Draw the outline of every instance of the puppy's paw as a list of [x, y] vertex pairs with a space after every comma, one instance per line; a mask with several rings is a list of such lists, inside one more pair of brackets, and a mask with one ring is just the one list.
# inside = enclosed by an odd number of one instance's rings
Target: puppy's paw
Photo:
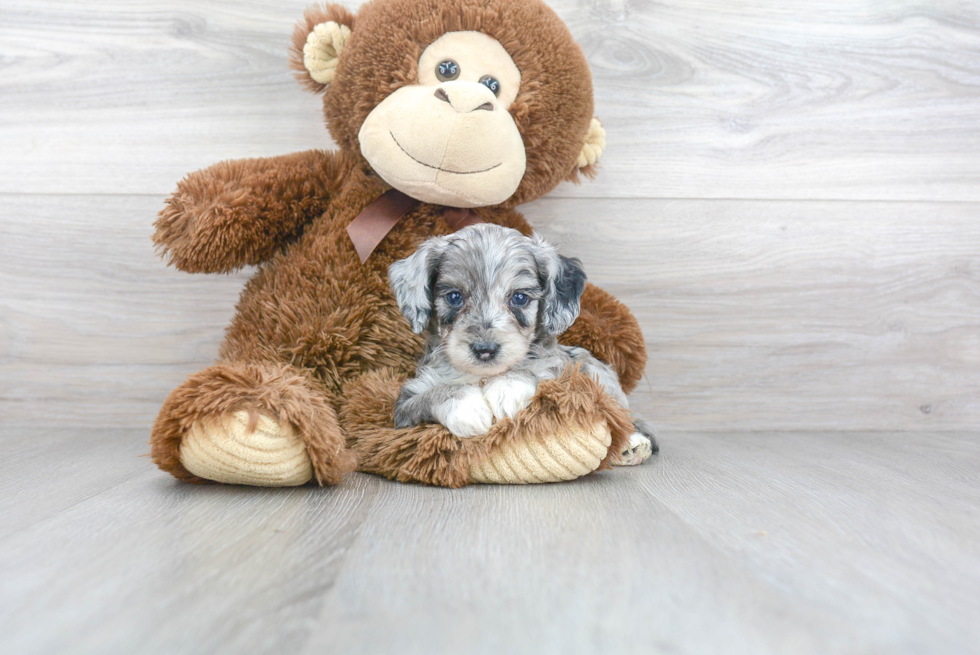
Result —
[[617, 466], [634, 466], [642, 463], [648, 459], [654, 451], [654, 446], [655, 442], [651, 442], [651, 439], [639, 432], [635, 432], [630, 436], [628, 446], [620, 453], [614, 455], [609, 459], [610, 464]]
[[536, 386], [526, 379], [503, 376], [487, 383], [483, 389], [483, 395], [495, 418], [499, 420], [505, 418], [514, 418], [519, 411], [527, 407], [536, 392]]
[[659, 448], [654, 427], [650, 422], [638, 416], [634, 415], [634, 425], [636, 432], [645, 437], [649, 440], [652, 452], [653, 453], [659, 452]]
[[479, 389], [475, 388], [468, 388], [457, 397], [447, 400], [434, 409], [434, 413], [439, 422], [447, 428], [454, 435], [461, 438], [472, 437], [487, 433], [493, 423], [493, 413]]

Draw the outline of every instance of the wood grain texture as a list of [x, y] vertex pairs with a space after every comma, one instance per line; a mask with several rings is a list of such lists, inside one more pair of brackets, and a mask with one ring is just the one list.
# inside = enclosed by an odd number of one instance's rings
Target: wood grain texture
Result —
[[545, 200], [528, 209], [529, 220], [540, 232], [583, 260], [588, 275], [631, 307], [644, 330], [651, 356], [647, 371], [655, 407], [650, 417], [669, 429], [719, 430], [818, 429], [971, 429], [980, 422], [980, 205], [963, 203], [777, 202], [597, 200]]
[[[582, 258], [590, 278], [629, 305], [644, 328], [650, 354], [647, 381], [640, 386], [644, 410], [657, 425], [670, 430], [968, 430], [980, 424], [980, 206], [967, 203], [825, 203], [555, 199], [527, 206], [529, 221], [567, 253]], [[149, 237], [151, 220], [163, 199], [151, 196], [7, 196], [0, 213], [0, 415], [10, 421], [147, 427], [168, 392], [188, 375], [212, 362], [248, 271], [229, 276], [188, 275], [171, 270], [154, 257]]]
[[213, 360], [246, 276], [191, 276], [168, 269], [155, 257], [150, 239], [153, 218], [163, 199], [145, 196], [7, 196], [0, 206], [0, 415], [7, 420], [59, 422], [85, 417], [99, 425], [149, 425], [165, 395], [188, 375]]
[[452, 491], [400, 484], [357, 473], [339, 487], [271, 490], [179, 484], [139, 457], [146, 433], [131, 430], [66, 429], [45, 433], [6, 429], [0, 436], [0, 529], [0, 651], [32, 653], [444, 653], [540, 652], [545, 653], [971, 653], [979, 646], [980, 561], [975, 547], [980, 537], [980, 434], [880, 433], [662, 434], [663, 454], [638, 469], [604, 472], [572, 483], [526, 487], [477, 486]]
[[[980, 200], [980, 8], [974, 3], [909, 1], [861, 2], [797, 0], [781, 3], [714, 0], [555, 0], [550, 2], [581, 43], [593, 68], [598, 114], [606, 124], [609, 145], [599, 180], [579, 187], [564, 184], [555, 196], [922, 200]], [[0, 143], [0, 192], [61, 193], [168, 193], [184, 174], [222, 159], [286, 153], [330, 144], [316, 98], [301, 91], [287, 69], [286, 51], [291, 28], [308, 2], [102, 0], [82, 5], [65, 1], [5, 0], [0, 25]]]

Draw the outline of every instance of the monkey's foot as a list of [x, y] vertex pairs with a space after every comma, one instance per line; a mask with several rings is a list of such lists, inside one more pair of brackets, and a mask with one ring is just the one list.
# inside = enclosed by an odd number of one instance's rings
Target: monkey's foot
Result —
[[314, 471], [306, 446], [289, 423], [282, 424], [264, 415], [259, 414], [253, 430], [249, 427], [249, 412], [237, 411], [195, 421], [180, 443], [180, 462], [191, 473], [201, 478], [222, 483], [272, 487], [303, 485], [313, 479]]
[[570, 368], [560, 378], [541, 382], [532, 401], [514, 417], [497, 420], [486, 434], [460, 440], [440, 424], [425, 424], [409, 428], [393, 428], [393, 413], [404, 378], [391, 370], [371, 371], [345, 387], [346, 404], [341, 409], [340, 418], [350, 445], [360, 455], [360, 470], [383, 475], [392, 479], [458, 488], [473, 483], [522, 484], [573, 480], [606, 467], [610, 457], [623, 450], [635, 428], [629, 413], [607, 396], [599, 384], [576, 368]]
[[567, 481], [575, 479], [595, 471], [606, 457], [612, 441], [612, 434], [605, 421], [599, 421], [587, 427], [573, 426], [548, 434], [541, 434], [525, 439], [515, 439], [504, 442], [489, 452], [486, 457], [477, 461], [469, 470], [470, 482], [498, 484], [522, 484]]

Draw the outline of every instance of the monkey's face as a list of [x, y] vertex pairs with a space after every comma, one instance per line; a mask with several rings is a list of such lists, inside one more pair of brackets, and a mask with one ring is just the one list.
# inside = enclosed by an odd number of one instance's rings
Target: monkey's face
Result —
[[544, 195], [563, 180], [577, 180], [581, 174], [591, 176], [605, 143], [604, 131], [593, 113], [591, 76], [583, 53], [555, 12], [542, 0], [373, 0], [360, 6], [356, 16], [338, 3], [310, 7], [294, 34], [291, 65], [306, 88], [323, 94], [324, 114], [334, 142], [395, 188], [422, 201], [456, 207], [517, 206]]
[[360, 151], [375, 171], [392, 186], [422, 201], [459, 207], [475, 207], [499, 204], [515, 193], [525, 173], [526, 157], [522, 137], [508, 109], [516, 98], [520, 87], [521, 74], [511, 57], [496, 40], [480, 32], [447, 32], [425, 49], [418, 62], [418, 83], [398, 88], [369, 113], [359, 132]]

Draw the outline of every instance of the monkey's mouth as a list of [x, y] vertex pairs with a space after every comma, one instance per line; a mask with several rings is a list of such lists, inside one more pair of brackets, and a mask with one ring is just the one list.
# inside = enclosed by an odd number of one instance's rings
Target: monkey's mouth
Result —
[[496, 168], [502, 165], [502, 162], [485, 169], [473, 171], [457, 171], [446, 169], [431, 165], [417, 159], [402, 146], [392, 132], [389, 129], [389, 134], [394, 142], [409, 158], [423, 166], [443, 172], [458, 175], [469, 175], [487, 172]]

